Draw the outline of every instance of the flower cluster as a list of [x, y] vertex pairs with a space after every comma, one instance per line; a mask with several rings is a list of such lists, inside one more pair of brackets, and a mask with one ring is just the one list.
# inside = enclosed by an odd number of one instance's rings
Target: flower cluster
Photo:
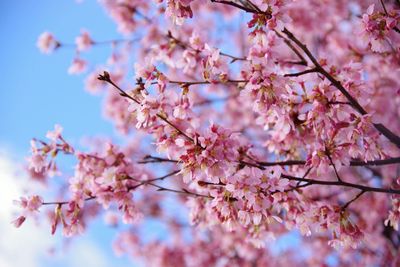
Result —
[[371, 47], [371, 50], [375, 52], [386, 52], [391, 49], [390, 42], [387, 38], [390, 33], [400, 24], [400, 14], [399, 10], [394, 9], [387, 12], [379, 11], [375, 11], [375, 6], [371, 4], [368, 8], [365, 14], [363, 14], [362, 19], [363, 28], [362, 37], [368, 42]]
[[43, 32], [39, 37], [37, 42], [37, 46], [43, 54], [44, 53], [49, 54], [53, 52], [55, 50], [60, 47], [60, 43], [56, 40], [53, 34], [49, 32]]
[[167, 4], [166, 15], [172, 18], [172, 19], [176, 24], [181, 25], [183, 22], [185, 18], [191, 18], [193, 15], [192, 8], [191, 10], [190, 3], [194, 0], [167, 0]]
[[25, 197], [21, 197], [19, 201], [17, 200], [16, 199], [15, 204], [22, 208], [22, 214], [18, 218], [13, 221], [13, 223], [16, 227], [20, 227], [24, 222], [25, 221], [27, 216], [33, 216], [37, 213], [39, 212], [39, 208], [43, 205], [43, 200], [40, 196], [34, 195], [27, 198]]
[[68, 154], [74, 153], [74, 149], [64, 139], [61, 134], [63, 129], [60, 125], [55, 125], [55, 131], [49, 131], [46, 136], [49, 140], [51, 141], [47, 143], [43, 141], [34, 139], [31, 142], [31, 149], [32, 155], [28, 158], [29, 168], [34, 174], [41, 176], [46, 176], [48, 175], [53, 176], [58, 174], [58, 169], [55, 160], [55, 158], [59, 152], [63, 153]]

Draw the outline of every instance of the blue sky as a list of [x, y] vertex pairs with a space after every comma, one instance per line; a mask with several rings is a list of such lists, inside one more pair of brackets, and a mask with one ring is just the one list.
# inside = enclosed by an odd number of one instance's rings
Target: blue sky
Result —
[[[2, 79], [0, 88], [0, 191], [2, 206], [1, 213], [12, 211], [11, 200], [23, 193], [20, 185], [24, 175], [15, 176], [29, 151], [29, 142], [32, 137], [44, 137], [47, 131], [53, 129], [55, 123], [61, 124], [64, 128], [65, 137], [78, 145], [82, 136], [105, 135], [115, 135], [112, 125], [101, 117], [102, 98], [91, 95], [84, 91], [83, 76], [69, 76], [67, 71], [75, 52], [71, 49], [62, 49], [49, 56], [41, 54], [36, 47], [37, 37], [44, 31], [50, 31], [61, 41], [72, 43], [82, 28], [88, 29], [96, 40], [109, 40], [119, 36], [115, 30], [115, 25], [96, 1], [87, 0], [78, 5], [74, 0], [14, 0], [12, 1], [0, 1], [0, 30], [2, 38], [0, 53], [1, 60], [0, 71]], [[12, 229], [9, 216], [0, 215], [0, 232], [3, 236], [0, 242], [0, 266], [9, 267], [30, 266], [86, 266], [90, 267], [115, 266], [132, 266], [126, 257], [118, 259], [113, 256], [110, 246], [116, 232], [105, 227], [101, 219], [91, 225], [90, 230], [83, 236], [73, 240], [69, 250], [64, 253], [56, 252], [55, 257], [49, 257], [47, 249], [54, 244], [61, 246], [60, 237], [51, 237], [48, 228], [41, 227], [36, 228], [33, 222], [27, 222], [25, 229]], [[96, 64], [103, 62], [110, 51], [110, 47], [97, 47], [85, 56]], [[25, 251], [23, 256], [21, 251]]]
[[[0, 143], [7, 146], [20, 156], [29, 150], [29, 140], [34, 136], [41, 137], [58, 122], [66, 129], [66, 134], [70, 139], [75, 140], [85, 135], [92, 135], [98, 133], [113, 134], [112, 126], [101, 118], [101, 99], [90, 95], [83, 90], [83, 76], [71, 76], [67, 74], [67, 69], [74, 55], [73, 49], [62, 49], [51, 55], [40, 54], [36, 46], [37, 36], [44, 31], [52, 31], [59, 40], [71, 43], [80, 32], [81, 28], [87, 28], [96, 39], [112, 39], [118, 36], [113, 23], [95, 0], [88, 0], [79, 5], [74, 0], [15, 0], [15, 1], [0, 1], [1, 15], [0, 29], [2, 38], [0, 53], [2, 61], [0, 67], [2, 78], [0, 90], [0, 110], [1, 118]], [[88, 54], [92, 62], [102, 62], [108, 54], [110, 47], [97, 47]]]

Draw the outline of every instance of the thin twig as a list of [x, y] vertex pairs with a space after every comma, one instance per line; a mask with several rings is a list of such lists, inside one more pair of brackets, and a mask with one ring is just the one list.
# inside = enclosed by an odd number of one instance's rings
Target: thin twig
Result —
[[142, 164], [152, 163], [165, 162], [178, 163], [179, 161], [166, 158], [157, 157], [149, 155], [146, 155], [143, 159], [143, 160], [137, 162], [137, 163]]
[[249, 13], [260, 13], [260, 12], [254, 9], [240, 5], [234, 2], [222, 0], [211, 0], [212, 3], [218, 3], [227, 5], [235, 7], [245, 11]]
[[330, 153], [326, 153], [327, 156], [334, 170], [336, 177], [338, 181], [342, 181], [342, 179], [340, 177], [336, 167], [330, 155], [328, 154]]
[[[121, 96], [127, 97], [128, 98], [136, 103], [140, 105], [140, 101], [139, 101], [128, 94], [117, 85], [113, 82], [108, 72], [104, 71], [104, 73], [99, 75], [98, 79], [109, 83], [112, 85], [120, 92]], [[165, 116], [160, 113], [158, 113], [155, 115], [173, 128], [180, 134], [193, 143], [196, 144], [195, 140], [189, 136], [166, 118]]]
[[285, 74], [282, 76], [287, 77], [296, 77], [310, 73], [314, 73], [319, 71], [318, 70], [317, 68], [311, 68], [313, 69], [308, 69], [300, 72], [294, 73]]
[[[168, 31], [167, 35], [166, 36], [171, 39], [178, 45], [182, 48], [185, 49], [190, 49], [192, 50], [196, 53], [200, 53], [202, 51], [192, 47], [191, 45], [173, 36], [171, 31]], [[240, 57], [229, 54], [228, 53], [220, 52], [220, 55], [223, 56], [230, 58], [232, 63], [236, 61], [247, 61], [247, 58], [243, 57]]]
[[281, 34], [278, 31], [274, 30], [278, 37], [284, 40], [285, 44], [293, 51], [300, 60], [294, 63], [302, 65], [306, 66], [308, 65], [307, 61], [297, 48], [293, 46], [291, 42]]
[[342, 205], [341, 209], [343, 212], [349, 205], [355, 201], [365, 193], [367, 191], [361, 190], [360, 193], [357, 194], [354, 198], [349, 201], [343, 206]]

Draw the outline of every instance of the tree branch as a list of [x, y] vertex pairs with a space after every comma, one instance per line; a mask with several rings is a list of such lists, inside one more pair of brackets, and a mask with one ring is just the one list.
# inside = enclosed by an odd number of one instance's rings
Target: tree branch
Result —
[[330, 155], [328, 154], [330, 153], [326, 153], [327, 156], [334, 170], [336, 177], [338, 181], [342, 181], [342, 179], [340, 177], [336, 167]]
[[[320, 73], [328, 79], [332, 84], [334, 86], [344, 95], [354, 108], [356, 110], [361, 114], [364, 115], [368, 114], [366, 111], [350, 93], [342, 86], [341, 82], [337, 80], [322, 67], [317, 60], [312, 54], [305, 44], [298, 40], [288, 29], [284, 28], [282, 32], [300, 48], [307, 56], [312, 62], [318, 71]], [[392, 132], [387, 128], [383, 125], [379, 123], [373, 123], [374, 127], [382, 134], [399, 148], [400, 148], [400, 136], [398, 136]]]
[[[138, 104], [141, 105], [140, 101], [139, 101], [128, 94], [112, 81], [110, 76], [108, 72], [104, 71], [104, 73], [99, 75], [98, 79], [109, 83], [113, 86], [120, 92], [121, 96], [126, 97]], [[196, 144], [196, 143], [193, 138], [189, 137], [186, 133], [181, 130], [175, 125], [171, 122], [163, 115], [161, 113], [157, 113], [156, 116], [162, 120], [173, 128], [180, 134], [193, 143]], [[200, 143], [196, 145], [200, 146]]]
[[343, 206], [342, 206], [341, 210], [343, 211], [346, 210], [349, 205], [355, 201], [365, 193], [365, 191], [363, 190], [361, 190], [360, 193], [357, 194], [354, 198], [349, 201]]
[[[367, 161], [355, 160], [351, 160], [350, 162], [350, 166], [376, 166], [387, 165], [396, 164], [400, 163], [400, 157], [394, 157], [396, 158], [392, 158], [377, 160]], [[268, 162], [256, 161], [259, 165], [268, 167], [269, 166], [288, 166], [301, 165], [305, 165], [307, 161], [299, 160], [289, 160], [285, 161], [272, 162]]]
[[309, 69], [296, 73], [292, 73], [282, 75], [285, 77], [296, 77], [306, 74], [311, 73], [318, 72], [318, 69], [316, 68], [311, 68], [313, 69]]
[[247, 7], [240, 5], [234, 2], [222, 0], [211, 0], [212, 3], [218, 3], [227, 5], [235, 7], [245, 11], [249, 13], [262, 13], [257, 10]]
[[284, 174], [282, 174], [281, 177], [290, 180], [305, 182], [309, 183], [312, 185], [320, 185], [337, 186], [348, 187], [362, 190], [366, 192], [375, 192], [380, 193], [395, 194], [400, 195], [400, 190], [393, 189], [387, 188], [380, 188], [372, 187], [341, 181], [331, 181], [317, 180], [304, 178], [296, 177]]
[[297, 48], [293, 46], [291, 42], [281, 34], [278, 31], [274, 30], [274, 31], [277, 35], [279, 37], [284, 40], [285, 44], [293, 51], [300, 60], [301, 61], [295, 62], [292, 63], [303, 65], [306, 66], [308, 65], [307, 61], [304, 57], [298, 50]]

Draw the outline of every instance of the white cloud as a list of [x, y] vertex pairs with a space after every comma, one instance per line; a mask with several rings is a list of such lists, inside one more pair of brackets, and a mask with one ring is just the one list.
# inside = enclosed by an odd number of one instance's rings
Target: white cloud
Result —
[[43, 227], [37, 227], [34, 221], [28, 219], [20, 229], [15, 228], [10, 222], [14, 219], [16, 209], [13, 204], [13, 200], [17, 199], [23, 195], [22, 183], [27, 180], [20, 167], [11, 160], [9, 154], [4, 151], [0, 151], [0, 231], [1, 235], [0, 242], [0, 266], [7, 267], [14, 267], [31, 266], [33, 267], [40, 266], [39, 262], [41, 257], [45, 256], [52, 243], [52, 239], [48, 230]]

